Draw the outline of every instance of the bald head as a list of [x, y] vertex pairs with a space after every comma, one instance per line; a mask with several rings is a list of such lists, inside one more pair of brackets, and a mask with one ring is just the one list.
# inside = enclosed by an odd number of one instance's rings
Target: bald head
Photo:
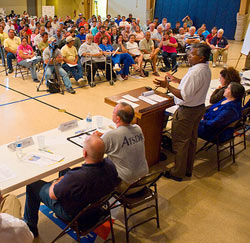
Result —
[[134, 117], [134, 109], [128, 104], [124, 102], [120, 102], [122, 103], [117, 104], [115, 108], [114, 109], [113, 116], [113, 120], [116, 124], [121, 125], [130, 124], [132, 121]]
[[96, 163], [101, 162], [103, 159], [104, 154], [105, 150], [105, 146], [103, 140], [99, 137], [96, 135], [92, 135], [88, 137], [87, 137], [84, 144], [84, 156], [86, 160], [86, 164], [87, 162]]

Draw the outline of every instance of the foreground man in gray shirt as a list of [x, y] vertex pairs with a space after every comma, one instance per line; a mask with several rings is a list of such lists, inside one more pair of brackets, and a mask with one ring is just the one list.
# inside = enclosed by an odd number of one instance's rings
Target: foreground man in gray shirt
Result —
[[148, 173], [148, 166], [145, 155], [144, 137], [141, 129], [138, 125], [134, 124], [130, 124], [134, 117], [134, 110], [129, 104], [122, 102], [115, 106], [112, 119], [115, 124], [116, 124], [117, 128], [106, 133], [102, 137], [105, 144], [105, 152], [110, 160], [115, 164], [119, 177], [122, 181], [118, 187], [118, 191], [121, 192], [138, 179], [142, 177]]

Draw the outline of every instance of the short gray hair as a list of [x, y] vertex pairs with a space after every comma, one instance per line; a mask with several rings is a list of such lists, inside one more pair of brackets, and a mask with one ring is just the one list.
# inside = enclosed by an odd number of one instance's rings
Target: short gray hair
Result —
[[192, 48], [196, 48], [197, 49], [197, 53], [199, 55], [197, 56], [204, 57], [204, 61], [206, 62], [209, 61], [210, 56], [211, 52], [211, 48], [207, 45], [202, 43], [196, 43], [198, 44], [194, 44], [193, 43]]
[[223, 35], [224, 31], [222, 28], [218, 30], [218, 33], [222, 33]]
[[92, 37], [93, 39], [93, 35], [90, 33], [89, 32], [86, 36], [86, 38]]

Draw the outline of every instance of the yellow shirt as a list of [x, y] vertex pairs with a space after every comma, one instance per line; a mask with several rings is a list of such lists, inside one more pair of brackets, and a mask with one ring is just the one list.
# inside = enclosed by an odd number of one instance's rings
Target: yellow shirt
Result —
[[70, 61], [74, 61], [77, 55], [78, 55], [75, 46], [72, 46], [70, 49], [67, 44], [61, 49], [62, 56]]
[[4, 32], [2, 33], [0, 33], [0, 39], [1, 43], [0, 44], [3, 45], [4, 45], [4, 40], [8, 38], [8, 34]]
[[20, 38], [15, 36], [13, 39], [7, 38], [4, 42], [4, 48], [5, 48], [7, 47], [16, 52], [18, 47], [21, 43], [21, 42]]

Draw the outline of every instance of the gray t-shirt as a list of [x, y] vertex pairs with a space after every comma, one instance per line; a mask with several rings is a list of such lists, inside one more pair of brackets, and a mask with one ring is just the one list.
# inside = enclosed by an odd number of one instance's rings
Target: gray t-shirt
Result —
[[148, 166], [145, 155], [144, 137], [141, 129], [138, 125], [134, 124], [133, 125], [123, 126], [118, 127], [118, 128], [108, 132], [103, 135], [102, 138], [105, 144], [105, 152], [110, 160], [115, 164], [119, 177], [124, 181], [131, 184], [148, 173]]
[[[43, 58], [44, 62], [45, 60], [49, 60], [51, 52], [51, 50], [48, 46], [43, 52]], [[53, 56], [51, 56], [55, 58], [59, 55], [61, 55], [61, 53], [60, 49], [57, 48], [54, 52], [53, 50]]]

